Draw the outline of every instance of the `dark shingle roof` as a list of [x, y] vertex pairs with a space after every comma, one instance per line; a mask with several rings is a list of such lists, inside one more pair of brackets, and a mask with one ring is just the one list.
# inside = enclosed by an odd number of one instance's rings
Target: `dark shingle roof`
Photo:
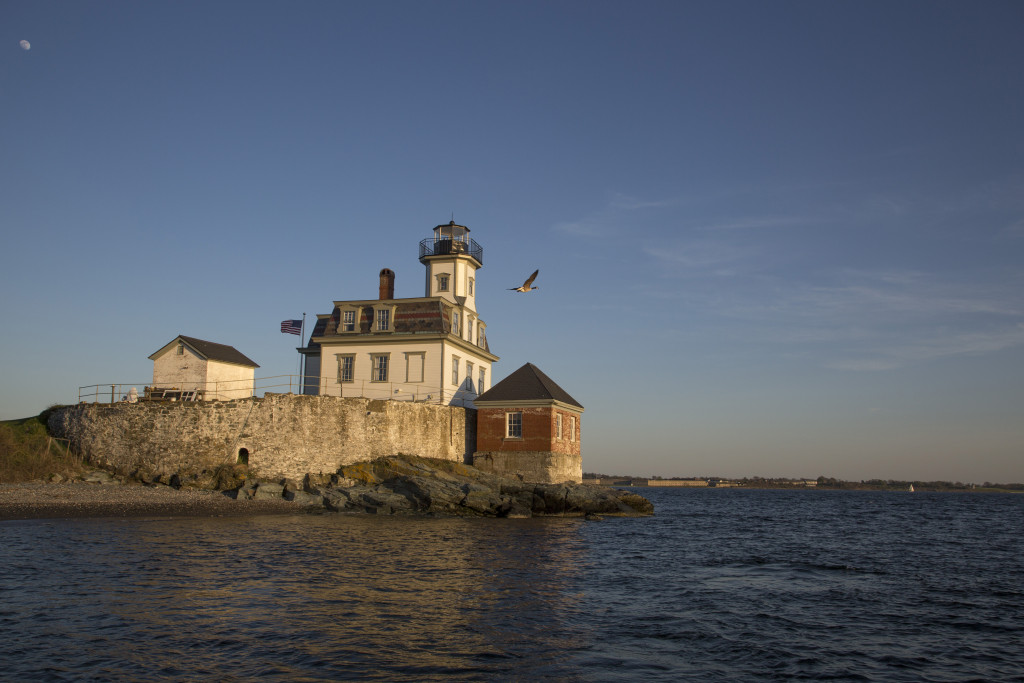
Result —
[[259, 365], [231, 346], [202, 340], [182, 335], [178, 335], [180, 339], [204, 356], [209, 360], [213, 360], [247, 366], [255, 367], [259, 367]]
[[[394, 315], [391, 321], [391, 332], [396, 336], [406, 334], [452, 334], [452, 306], [436, 297], [408, 300], [395, 299], [381, 300], [336, 302], [332, 314], [320, 316], [309, 339], [308, 348], [319, 348], [320, 342], [314, 340], [333, 341], [338, 339], [362, 336], [378, 337], [378, 333], [374, 332], [375, 312], [381, 307], [394, 310]], [[354, 331], [346, 332], [339, 332], [342, 306], [347, 310], [356, 309], [356, 327]], [[479, 347], [489, 353], [490, 351], [486, 335], [482, 335]]]
[[555, 400], [582, 408], [584, 407], [579, 403], [538, 368], [531, 363], [527, 363], [482, 394], [475, 400], [479, 402], [492, 402], [547, 399]]

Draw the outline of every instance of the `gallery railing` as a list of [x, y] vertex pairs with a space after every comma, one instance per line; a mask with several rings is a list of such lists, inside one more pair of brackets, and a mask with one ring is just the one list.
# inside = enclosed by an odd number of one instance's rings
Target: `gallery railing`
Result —
[[474, 258], [478, 263], [483, 264], [483, 248], [471, 238], [457, 239], [428, 237], [419, 243], [419, 258], [442, 255], [466, 254]]

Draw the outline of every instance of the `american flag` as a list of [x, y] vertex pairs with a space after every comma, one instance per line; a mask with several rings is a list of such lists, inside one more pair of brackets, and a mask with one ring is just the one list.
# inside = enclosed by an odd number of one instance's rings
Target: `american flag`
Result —
[[290, 334], [299, 335], [301, 334], [301, 330], [302, 320], [285, 320], [281, 322], [281, 332]]

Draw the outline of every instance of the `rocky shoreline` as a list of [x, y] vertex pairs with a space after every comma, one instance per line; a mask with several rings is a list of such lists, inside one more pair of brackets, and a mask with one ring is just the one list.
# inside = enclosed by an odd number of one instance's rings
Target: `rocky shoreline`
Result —
[[0, 521], [26, 519], [129, 517], [203, 517], [275, 514], [293, 514], [302, 510], [284, 499], [240, 502], [227, 496], [222, 492], [183, 488], [179, 490], [166, 485], [148, 486], [136, 483], [122, 483], [115, 481], [105, 484], [76, 481], [59, 483], [36, 483], [0, 484]]
[[461, 463], [400, 455], [349, 466], [332, 475], [307, 475], [303, 481], [260, 481], [246, 478], [244, 471], [176, 475], [163, 482], [155, 478], [118, 476], [99, 470], [88, 473], [80, 482], [0, 484], [0, 520], [60, 518], [166, 516], [229, 516], [334, 512], [376, 514], [526, 518], [536, 516], [575, 516], [596, 519], [602, 516], [644, 516], [654, 514], [651, 502], [633, 492], [600, 486], [571, 484], [535, 484], [488, 474]]

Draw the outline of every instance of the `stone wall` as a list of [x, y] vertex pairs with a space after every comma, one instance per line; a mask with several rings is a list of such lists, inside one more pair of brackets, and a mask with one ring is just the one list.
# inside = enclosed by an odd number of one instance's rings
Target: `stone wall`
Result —
[[475, 410], [410, 402], [267, 393], [263, 398], [205, 402], [150, 402], [105, 404], [80, 404], [57, 409], [49, 416], [48, 427], [53, 435], [71, 440], [74, 448], [90, 461], [128, 474], [138, 471], [165, 474], [200, 471], [238, 462], [240, 454], [246, 458], [253, 476], [270, 479], [280, 477], [299, 479], [307, 473], [335, 473], [340, 466], [400, 453], [470, 463], [476, 440]]
[[472, 459], [473, 466], [483, 471], [501, 476], [516, 476], [527, 482], [555, 484], [569, 482], [582, 484], [582, 461], [580, 455], [558, 454], [547, 451], [507, 451], [495, 452], [476, 452]]

